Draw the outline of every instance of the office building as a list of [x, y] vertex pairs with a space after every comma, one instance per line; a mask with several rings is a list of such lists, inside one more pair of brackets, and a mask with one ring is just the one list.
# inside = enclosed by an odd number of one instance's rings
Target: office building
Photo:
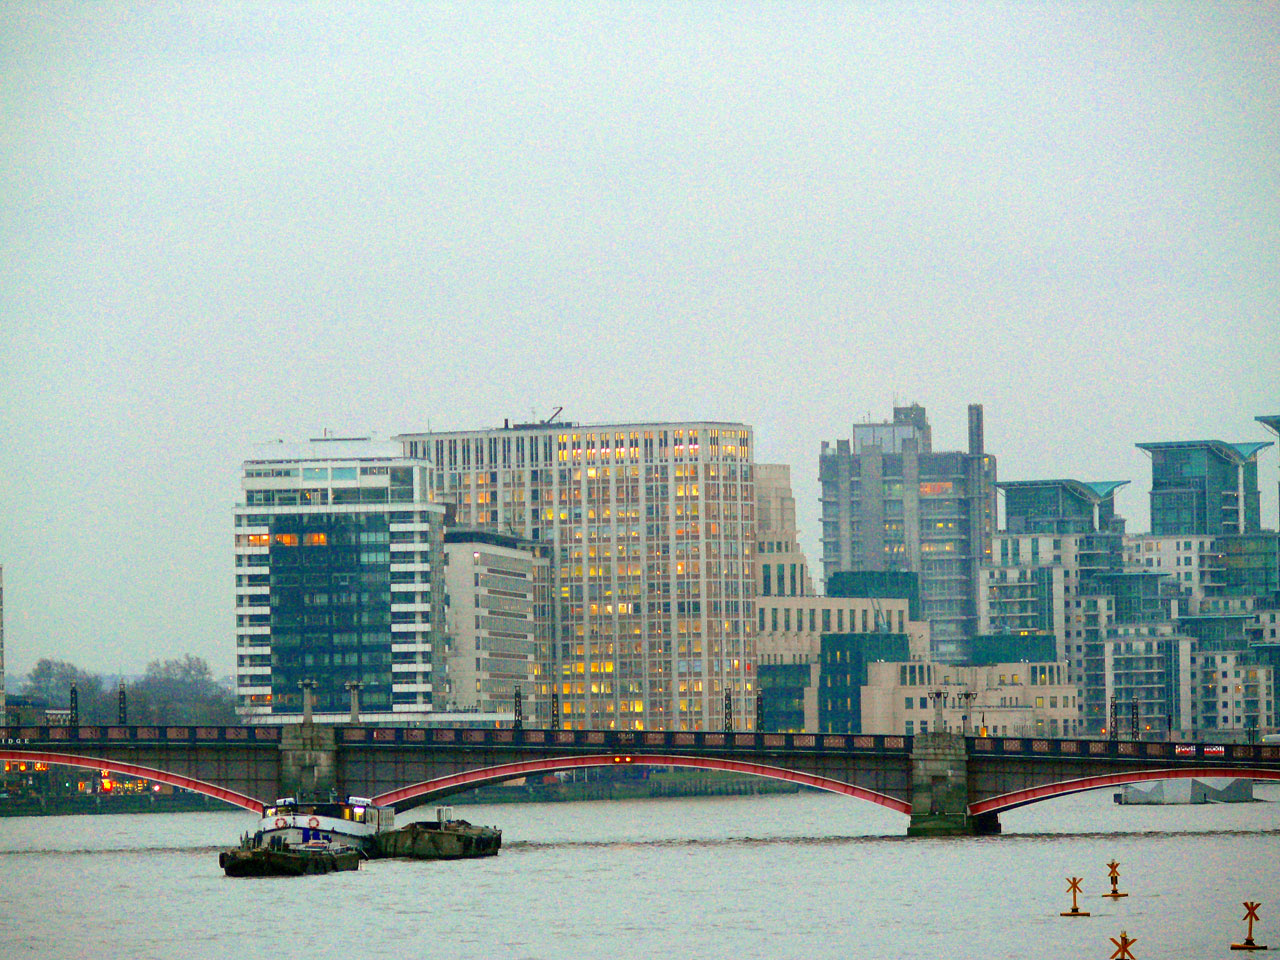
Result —
[[550, 661], [550, 622], [549, 547], [488, 530], [449, 528], [444, 533], [445, 585], [448, 598], [446, 639], [442, 675], [437, 680], [437, 700], [448, 712], [468, 712], [503, 724], [514, 721], [516, 690], [521, 694], [522, 720], [532, 725], [545, 726], [550, 720], [550, 703], [533, 696], [536, 685], [545, 682], [542, 665]]
[[977, 631], [976, 594], [978, 565], [989, 558], [996, 514], [996, 460], [984, 450], [982, 406], [969, 406], [968, 451], [935, 452], [924, 407], [895, 407], [892, 422], [853, 424], [851, 439], [823, 444], [819, 461], [822, 514], [823, 574], [827, 581], [838, 571], [910, 571], [919, 575], [924, 619], [930, 622], [934, 659], [959, 660], [965, 656], [964, 641]]
[[1232, 444], [1214, 440], [1141, 443], [1136, 446], [1150, 455], [1152, 466], [1152, 482], [1150, 494], [1151, 531], [1154, 536], [1179, 535], [1230, 535], [1259, 532], [1260, 527], [1260, 508], [1257, 465], [1258, 454], [1272, 443], [1262, 442]]
[[328, 437], [300, 444], [267, 444], [242, 464], [243, 499], [235, 508], [237, 687], [239, 712], [250, 723], [296, 723], [303, 708], [301, 683], [313, 684], [315, 719], [341, 723], [349, 718], [352, 694], [358, 695], [359, 719], [364, 722], [421, 722], [433, 717], [433, 682], [443, 635], [442, 539], [445, 507], [430, 501], [430, 465], [403, 455], [398, 444]]
[[682, 730], [723, 729], [726, 717], [737, 729], [754, 725], [755, 595], [755, 498], [751, 428], [743, 424], [713, 421], [587, 425], [549, 420], [484, 430], [412, 433], [399, 436], [405, 456], [432, 464], [436, 498], [455, 507], [459, 524], [504, 533], [551, 546], [553, 658], [535, 695], [542, 701], [554, 697], [559, 723], [566, 728]]

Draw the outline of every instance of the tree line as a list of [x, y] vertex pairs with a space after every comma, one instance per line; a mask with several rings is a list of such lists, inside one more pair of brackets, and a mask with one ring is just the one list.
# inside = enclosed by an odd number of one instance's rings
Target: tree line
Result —
[[[149, 663], [142, 678], [125, 683], [127, 724], [195, 724], [222, 725], [239, 723], [235, 708], [235, 694], [215, 681], [206, 660], [187, 654], [183, 659], [154, 660]], [[87, 672], [67, 661], [41, 658], [28, 675], [20, 693], [44, 702], [51, 709], [69, 709], [72, 683], [77, 689], [77, 706], [80, 723], [97, 725], [116, 724], [119, 718], [119, 686], [107, 684], [100, 675]]]

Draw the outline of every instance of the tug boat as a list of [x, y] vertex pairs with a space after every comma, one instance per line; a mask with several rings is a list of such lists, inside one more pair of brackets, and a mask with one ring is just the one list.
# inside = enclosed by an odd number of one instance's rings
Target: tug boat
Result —
[[239, 846], [220, 852], [219, 864], [228, 876], [292, 876], [358, 869], [360, 861], [377, 855], [376, 836], [394, 828], [394, 808], [376, 806], [366, 798], [350, 797], [345, 801], [323, 802], [300, 802], [288, 796], [265, 808], [257, 831], [242, 837]]
[[502, 830], [493, 827], [473, 825], [466, 820], [454, 819], [452, 807], [437, 807], [436, 820], [415, 822], [398, 829], [378, 833], [375, 838], [376, 856], [392, 858], [435, 859], [459, 859], [495, 856], [501, 845]]
[[298, 802], [295, 798], [286, 797], [265, 808], [255, 837], [260, 845], [268, 845], [274, 838], [294, 848], [316, 841], [351, 846], [369, 856], [375, 855], [375, 838], [382, 832], [394, 829], [395, 813], [393, 808], [376, 806], [366, 797], [349, 797], [346, 801], [324, 802]]

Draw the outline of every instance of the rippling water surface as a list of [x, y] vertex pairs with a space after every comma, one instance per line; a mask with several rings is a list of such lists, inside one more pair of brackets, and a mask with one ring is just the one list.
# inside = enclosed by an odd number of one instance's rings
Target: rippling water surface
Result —
[[[1138, 960], [1230, 958], [1229, 944], [1243, 935], [1241, 900], [1264, 901], [1254, 939], [1280, 949], [1280, 787], [1258, 785], [1264, 803], [1186, 807], [1119, 807], [1107, 790], [1040, 803], [1002, 815], [1003, 837], [908, 841], [903, 817], [862, 802], [828, 794], [458, 807], [458, 815], [504, 829], [504, 846], [498, 858], [457, 862], [378, 861], [354, 873], [287, 879], [228, 879], [217, 868], [217, 851], [255, 823], [244, 812], [0, 819], [0, 957], [355, 958], [760, 958], [798, 960], [825, 958], [1075, 959], [1109, 957], [1121, 928], [1138, 938]], [[1067, 874], [1082, 876], [1088, 919], [1062, 919]], [[1121, 861], [1121, 902], [1101, 899], [1111, 858]]]

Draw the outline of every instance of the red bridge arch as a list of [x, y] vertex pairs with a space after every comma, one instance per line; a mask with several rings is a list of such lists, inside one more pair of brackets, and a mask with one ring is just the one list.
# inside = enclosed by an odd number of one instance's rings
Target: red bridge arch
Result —
[[1201, 768], [1171, 768], [1110, 774], [1070, 780], [1028, 788], [989, 798], [969, 805], [970, 817], [986, 813], [995, 813], [1058, 796], [1063, 796], [1105, 787], [1144, 782], [1188, 778], [1241, 778], [1280, 781], [1280, 771], [1245, 767], [1205, 767]]
[[143, 778], [200, 793], [249, 810], [260, 816], [264, 808], [263, 801], [217, 785], [166, 771], [124, 762], [79, 755], [35, 750], [17, 750], [5, 748], [0, 750], [0, 761], [36, 762], [112, 771], [129, 776]]
[[380, 805], [397, 805], [417, 797], [448, 794], [490, 783], [495, 783], [533, 774], [589, 767], [627, 765], [679, 767], [754, 775], [821, 789], [868, 801], [907, 815], [911, 814], [911, 803], [846, 782], [752, 762], [726, 759], [654, 754], [602, 754], [541, 759], [475, 769], [410, 785], [372, 797], [373, 803]]

